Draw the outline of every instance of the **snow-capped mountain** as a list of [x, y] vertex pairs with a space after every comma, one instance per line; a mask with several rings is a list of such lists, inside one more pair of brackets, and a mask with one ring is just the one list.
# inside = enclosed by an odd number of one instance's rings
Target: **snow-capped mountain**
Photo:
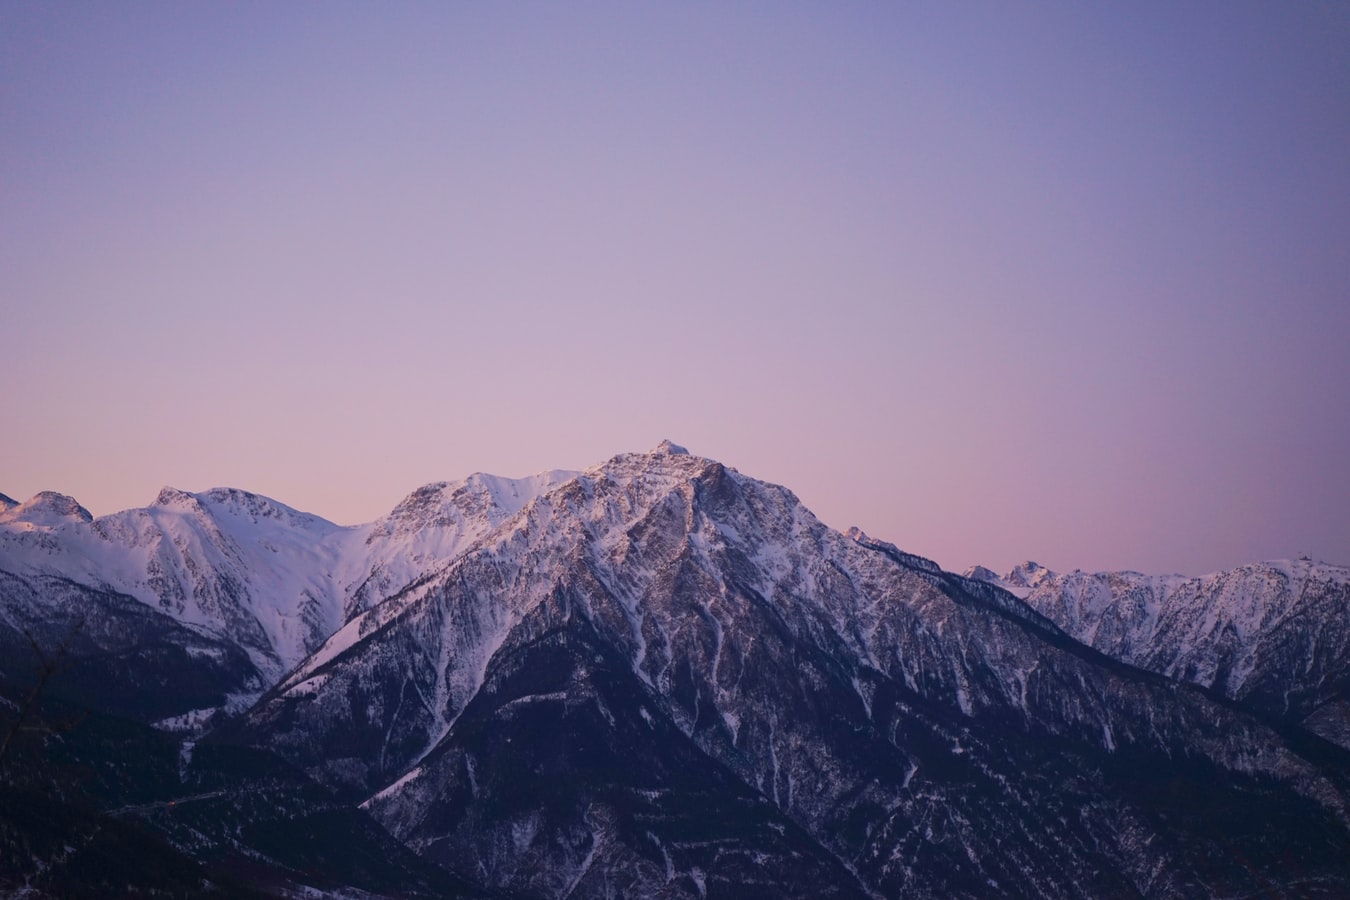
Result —
[[394, 593], [456, 558], [468, 547], [532, 499], [575, 476], [574, 472], [558, 470], [518, 479], [476, 473], [461, 481], [429, 484], [411, 493], [388, 515], [371, 524], [355, 528], [338, 550], [340, 576], [336, 588], [341, 595], [342, 621], [370, 609]]
[[1350, 749], [1350, 569], [1302, 559], [1258, 563], [1200, 577], [1153, 576], [1130, 572], [1060, 574], [1028, 561], [1001, 578], [985, 569], [971, 574], [1012, 591], [1079, 640], [1111, 656], [1170, 677], [1203, 685], [1285, 722], [1301, 726]]
[[193, 495], [166, 487], [152, 505], [94, 519], [71, 498], [47, 492], [0, 515], [0, 569], [20, 578], [59, 577], [87, 588], [126, 595], [194, 630], [230, 641], [244, 650], [261, 674], [271, 682], [341, 624], [322, 579], [322, 541], [340, 531], [334, 524], [256, 495], [224, 488]]
[[0, 510], [0, 572], [22, 580], [59, 578], [85, 589], [130, 597], [199, 634], [236, 645], [246, 653], [261, 679], [247, 695], [255, 698], [263, 683], [272, 684], [354, 615], [453, 558], [472, 541], [535, 494], [565, 478], [569, 473], [547, 473], [522, 480], [475, 474], [460, 482], [428, 485], [412, 493], [387, 516], [369, 524], [345, 528], [264, 497], [223, 487], [196, 494], [165, 488], [152, 505], [94, 519], [75, 499], [47, 491], [20, 505], [9, 499]]
[[[46, 620], [50, 636], [95, 611], [76, 634], [119, 686], [198, 672], [197, 710], [211, 691], [254, 705], [199, 739], [198, 746], [281, 755], [306, 793], [348, 813], [347, 835], [374, 819], [424, 861], [484, 890], [529, 897], [880, 897], [1300, 895], [1350, 893], [1350, 755], [1186, 682], [1185, 669], [1144, 671], [1130, 657], [1087, 647], [1057, 610], [1027, 605], [1037, 573], [958, 576], [855, 529], [843, 534], [819, 522], [790, 492], [664, 442], [649, 453], [623, 454], [590, 469], [511, 480], [483, 475], [421, 487], [378, 522], [344, 528], [243, 491], [164, 492], [154, 506], [95, 519], [60, 494], [0, 503], [0, 651]], [[1288, 616], [1254, 614], [1244, 634], [1279, 629]], [[231, 808], [247, 838], [251, 793]], [[1232, 666], [1248, 682], [1277, 665]], [[151, 721], [174, 711], [128, 710]], [[256, 806], [275, 824], [277, 806]]]
[[[494, 887], [540, 896], [808, 896], [1169, 895], [1231, 891], [1326, 877], [1350, 886], [1350, 868], [1325, 848], [1350, 849], [1343, 779], [1300, 755], [1260, 721], [1168, 680], [1114, 662], [1081, 646], [1010, 593], [950, 573], [860, 533], [842, 534], [822, 525], [791, 493], [666, 444], [649, 454], [624, 454], [537, 495], [480, 537], [450, 564], [348, 622], [251, 711], [230, 738], [270, 747], [355, 800], [423, 856]], [[1299, 876], [1282, 875], [1265, 836], [1271, 816], [1330, 841], [1322, 850], [1298, 844]], [[1215, 845], [1242, 856], [1252, 868], [1216, 870], [1206, 856]], [[1179, 816], [1172, 782], [1186, 782], [1204, 809]]]

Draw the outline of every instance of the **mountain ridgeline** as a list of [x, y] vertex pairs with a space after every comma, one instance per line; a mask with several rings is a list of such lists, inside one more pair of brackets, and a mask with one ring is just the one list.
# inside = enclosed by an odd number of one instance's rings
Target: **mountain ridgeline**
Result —
[[[61, 823], [132, 814], [156, 849], [223, 891], [354, 890], [385, 896], [642, 897], [1039, 897], [1342, 896], [1350, 894], [1350, 754], [1343, 739], [1350, 571], [1311, 563], [1270, 564], [1197, 580], [1055, 575], [1026, 567], [1002, 578], [982, 569], [960, 576], [859, 532], [825, 527], [791, 493], [666, 442], [647, 454], [623, 454], [591, 469], [514, 480], [481, 475], [419, 489], [381, 521], [345, 529], [244, 491], [164, 492], [154, 506], [96, 519], [61, 494], [0, 504], [0, 644], [8, 722], [18, 721], [33, 670], [59, 646], [65, 661], [45, 693], [121, 723], [148, 747], [181, 746], [180, 763], [144, 775], [137, 797], [198, 797], [233, 825], [180, 827], [115, 784], [77, 795], [60, 786]], [[31, 848], [0, 863], [0, 884], [58, 893], [61, 865]], [[32, 793], [63, 779], [12, 754], [0, 774]], [[378, 865], [355, 866], [352, 845], [371, 846], [372, 834], [389, 844]], [[271, 784], [305, 799], [291, 811], [257, 801]], [[98, 748], [76, 728], [31, 739]], [[90, 748], [79, 763], [100, 772], [118, 761]]]
[[1133, 572], [1059, 574], [1028, 561], [1001, 578], [985, 568], [966, 573], [1012, 592], [1077, 638], [1111, 656], [1176, 679], [1201, 685], [1287, 725], [1306, 729], [1350, 749], [1350, 575], [1346, 569], [1301, 559], [1253, 564], [1197, 578], [1145, 575]]

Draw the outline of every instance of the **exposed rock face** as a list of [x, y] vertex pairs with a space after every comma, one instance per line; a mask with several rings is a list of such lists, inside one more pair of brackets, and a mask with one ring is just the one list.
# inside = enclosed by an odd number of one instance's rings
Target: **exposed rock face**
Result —
[[1144, 575], [1132, 572], [1058, 574], [1032, 563], [1022, 564], [1003, 579], [990, 579], [1022, 595], [1027, 603], [1063, 627], [1071, 635], [1111, 656], [1176, 679], [1203, 685], [1288, 724], [1301, 726], [1350, 749], [1350, 569], [1301, 559], [1253, 564], [1197, 578]]
[[[252, 711], [240, 736], [270, 746], [357, 800], [417, 851], [495, 886], [541, 896], [562, 894], [820, 896], [825, 892], [917, 896], [1176, 894], [1244, 890], [1261, 879], [1284, 879], [1295, 894], [1305, 877], [1347, 878], [1350, 868], [1326, 852], [1347, 845], [1344, 792], [1335, 775], [1298, 755], [1260, 722], [1168, 681], [1114, 663], [1082, 647], [1006, 591], [956, 576], [859, 533], [846, 536], [824, 527], [785, 489], [755, 481], [704, 458], [659, 452], [617, 457], [537, 497], [478, 540], [452, 564], [350, 622]], [[1285, 876], [1265, 840], [1273, 814], [1300, 834], [1301, 876]], [[1263, 861], [1254, 870], [1213, 865], [1206, 846]]]
[[[1143, 599], [1107, 617], [1107, 595], [1069, 603], [1054, 574], [1031, 563], [1002, 579], [983, 569], [962, 577], [854, 529], [844, 534], [822, 525], [792, 494], [665, 442], [649, 454], [624, 454], [592, 469], [515, 480], [483, 476], [422, 487], [379, 522], [345, 529], [244, 492], [165, 493], [151, 509], [0, 531], [0, 617], [14, 637], [56, 611], [86, 602], [112, 612], [100, 632], [126, 636], [124, 651], [144, 651], [135, 635], [160, 627], [184, 671], [208, 657], [222, 662], [203, 692], [267, 693], [245, 713], [204, 738], [208, 745], [248, 745], [285, 757], [352, 811], [359, 806], [420, 857], [482, 888], [533, 897], [878, 897], [1298, 895], [1350, 893], [1350, 754], [1276, 726], [1263, 711], [1280, 666], [1225, 649], [1148, 667], [1108, 634], [1165, 633], [1166, 602]], [[1299, 588], [1297, 600], [1259, 600], [1282, 583], [1277, 572], [1224, 595], [1247, 597], [1241, 622], [1188, 634], [1278, 635], [1308, 596], [1332, 610], [1342, 594]], [[1324, 635], [1302, 670], [1335, 671], [1336, 635]]]
[[[123, 594], [201, 635], [233, 646], [247, 655], [249, 674], [232, 687], [233, 707], [256, 700], [260, 693], [312, 652], [348, 619], [443, 565], [536, 494], [570, 477], [572, 473], [545, 473], [523, 480], [476, 474], [461, 482], [432, 484], [415, 491], [386, 517], [369, 524], [345, 528], [256, 494], [222, 487], [196, 494], [165, 487], [150, 507], [128, 510], [94, 519], [75, 500], [49, 491], [0, 511], [0, 571], [32, 586], [52, 577], [93, 591]], [[48, 592], [34, 588], [26, 595], [40, 607]], [[46, 614], [36, 608], [27, 614], [41, 618]], [[52, 608], [49, 615], [59, 620], [62, 611]]]

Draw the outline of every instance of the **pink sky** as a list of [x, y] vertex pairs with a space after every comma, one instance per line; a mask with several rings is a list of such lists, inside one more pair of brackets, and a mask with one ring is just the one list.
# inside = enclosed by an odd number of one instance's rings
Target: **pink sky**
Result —
[[1022, 7], [919, 5], [670, 5], [24, 4], [0, 0], [0, 422], [0, 490], [21, 500], [44, 488], [73, 494], [97, 515], [152, 502], [160, 487], [242, 486], [346, 524], [378, 517], [419, 484], [485, 471], [508, 475], [583, 466], [669, 438], [756, 476], [788, 485], [829, 525], [856, 526], [954, 569], [1035, 559], [1051, 567], [1199, 572], [1298, 553], [1350, 564], [1350, 16], [1343, 5], [1255, 3], [1128, 4], [1106, 12], [1071, 3]]

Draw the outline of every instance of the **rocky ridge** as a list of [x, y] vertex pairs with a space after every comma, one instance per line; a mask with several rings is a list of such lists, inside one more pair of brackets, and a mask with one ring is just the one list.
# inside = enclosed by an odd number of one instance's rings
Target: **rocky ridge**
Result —
[[[1155, 665], [1083, 630], [1084, 611], [1111, 607], [1100, 595], [1071, 603], [1052, 575], [1031, 564], [1001, 579], [984, 570], [960, 576], [854, 529], [842, 534], [819, 522], [790, 492], [665, 442], [649, 453], [623, 454], [590, 469], [509, 480], [485, 475], [421, 487], [378, 522], [346, 529], [245, 491], [163, 492], [154, 506], [94, 519], [49, 498], [0, 510], [0, 642], [75, 633], [87, 694], [126, 716], [192, 730], [189, 743], [284, 759], [293, 789], [315, 799], [310, 821], [343, 811], [343, 835], [360, 833], [370, 819], [465, 890], [533, 897], [870, 897], [1332, 895], [1350, 890], [1350, 755], [1310, 735], [1310, 716], [1273, 718], [1256, 688], [1222, 697], [1221, 684], [1258, 685], [1275, 664]], [[1228, 586], [1245, 618], [1216, 629], [1256, 640], [1290, 620], [1309, 591], [1262, 606], [1243, 574]], [[201, 686], [182, 710], [113, 705], [114, 685], [132, 698], [172, 695], [151, 685], [185, 682], [191, 672]], [[1177, 585], [1148, 581], [1136, 618], [1161, 622]], [[406, 866], [386, 884], [431, 883]], [[250, 789], [235, 791], [232, 810], [257, 806]]]
[[1305, 728], [1350, 749], [1350, 573], [1349, 568], [1301, 559], [1256, 563], [1200, 577], [1159, 576], [1128, 572], [1060, 574], [1028, 561], [1001, 578], [985, 571], [978, 577], [1015, 593], [1078, 640], [1116, 658], [1172, 678], [1204, 686], [1291, 726]]

